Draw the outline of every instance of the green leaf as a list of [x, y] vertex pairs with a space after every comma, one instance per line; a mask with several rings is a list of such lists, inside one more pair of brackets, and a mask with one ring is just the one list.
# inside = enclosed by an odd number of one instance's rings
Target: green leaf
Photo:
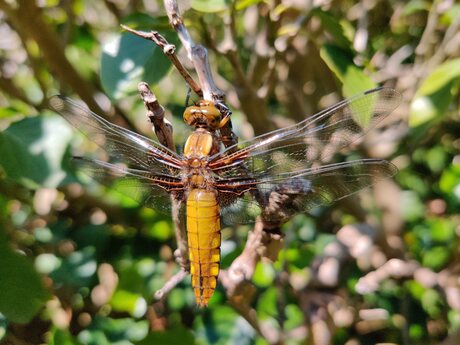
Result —
[[336, 239], [335, 235], [329, 234], [319, 234], [314, 244], [315, 248], [315, 253], [318, 255], [323, 253], [325, 248], [331, 243], [335, 241]]
[[272, 286], [262, 293], [260, 295], [257, 304], [257, 311], [260, 318], [263, 319], [268, 317], [272, 317], [277, 315], [277, 304], [279, 296], [279, 291], [276, 287]]
[[169, 18], [166, 16], [158, 16], [154, 17], [150, 16], [145, 13], [141, 12], [137, 12], [128, 15], [122, 19], [122, 23], [128, 27], [146, 31], [155, 30], [161, 32], [161, 33], [166, 32], [173, 32], [169, 23]]
[[232, 308], [225, 306], [215, 306], [217, 307], [207, 309], [202, 313], [202, 317], [198, 317], [195, 322], [196, 337], [197, 343], [202, 344], [227, 345], [248, 345], [253, 344], [255, 336], [255, 332], [245, 319], [238, 315]]
[[350, 97], [359, 93], [375, 87], [375, 83], [364, 73], [362, 69], [355, 65], [353, 61], [353, 57], [352, 53], [336, 45], [326, 44], [320, 48], [320, 56], [343, 85], [342, 90], [345, 97]]
[[85, 345], [127, 345], [135, 343], [145, 339], [148, 333], [148, 324], [146, 320], [136, 321], [130, 318], [118, 319], [114, 319], [98, 316], [96, 316], [90, 326], [85, 329], [78, 334], [78, 340]]
[[236, 2], [235, 9], [238, 11], [246, 9], [246, 8], [259, 3], [264, 1], [262, 0], [236, 0]]
[[81, 344], [81, 343], [74, 339], [68, 330], [65, 330], [57, 328], [53, 328], [48, 334], [48, 336], [47, 345], [74, 345]]
[[434, 173], [438, 173], [442, 172], [445, 168], [448, 160], [448, 155], [443, 146], [439, 145], [433, 147], [428, 150], [426, 158], [426, 162], [429, 167]]
[[125, 290], [117, 290], [112, 297], [110, 304], [112, 305], [113, 309], [117, 311], [126, 312], [130, 313], [134, 317], [142, 317], [145, 313], [147, 309], [147, 303], [145, 299], [141, 295]]
[[44, 305], [49, 295], [42, 285], [40, 277], [34, 269], [32, 263], [24, 256], [16, 253], [9, 248], [3, 233], [0, 233], [0, 311], [8, 320], [19, 323], [27, 323], [33, 318]]
[[[168, 301], [168, 306], [173, 310], [180, 310], [184, 308], [188, 302], [187, 297], [187, 293], [188, 292], [183, 289], [177, 287], [171, 291], [167, 297]], [[188, 291], [192, 290], [189, 287]]]
[[417, 300], [421, 300], [421, 299], [423, 295], [426, 290], [426, 288], [417, 281], [413, 280], [410, 280], [405, 283], [405, 285], [411, 295], [411, 296]]
[[334, 16], [329, 12], [327, 12], [319, 8], [316, 8], [311, 11], [311, 15], [318, 17], [321, 21], [322, 26], [331, 34], [334, 39], [334, 43], [343, 48], [347, 48], [352, 46], [352, 44], [345, 34], [345, 31], [339, 20], [340, 18]]
[[62, 118], [57, 116], [39, 116], [24, 119], [13, 124], [0, 134], [0, 164], [8, 177], [24, 185], [29, 188], [38, 188], [39, 186], [53, 188], [68, 182], [70, 178], [64, 169], [68, 161], [68, 155], [67, 148], [72, 136], [70, 128]]
[[451, 241], [455, 241], [456, 236], [454, 223], [450, 219], [438, 218], [433, 218], [428, 220], [428, 224], [430, 225], [430, 229], [431, 237], [433, 241], [442, 242], [447, 243], [445, 244], [454, 243]]
[[450, 6], [449, 6], [443, 14], [442, 14], [440, 22], [441, 23], [446, 26], [453, 25], [456, 19], [460, 17], [460, 4], [455, 4]]
[[448, 319], [452, 329], [458, 329], [460, 326], [460, 311], [453, 309], [448, 312]]
[[165, 241], [173, 236], [173, 230], [171, 225], [169, 221], [161, 220], [156, 222], [151, 226], [146, 231], [148, 235], [161, 241]]
[[7, 333], [8, 321], [3, 314], [0, 313], [0, 341], [4, 339]]
[[455, 94], [458, 89], [460, 78], [460, 57], [446, 62], [440, 65], [425, 79], [420, 87], [417, 91], [411, 104], [409, 118], [409, 125], [412, 127], [417, 127], [431, 120], [441, 117], [447, 110], [452, 101]]
[[95, 254], [96, 248], [89, 246], [73, 252], [69, 255], [64, 257], [57, 267], [49, 274], [56, 283], [58, 283], [78, 287], [88, 286], [93, 279], [97, 269], [97, 263], [95, 259]]
[[419, 197], [415, 192], [411, 191], [404, 191], [402, 194], [400, 203], [401, 205], [401, 211], [403, 218], [407, 221], [415, 221], [420, 218], [424, 216], [425, 212], [425, 205], [421, 201]]
[[[172, 65], [158, 46], [151, 41], [136, 36], [130, 33], [124, 32], [123, 33], [114, 35], [103, 44], [103, 53], [101, 59], [101, 82], [104, 89], [108, 96], [113, 99], [120, 99], [126, 96], [137, 93], [137, 84], [142, 81], [152, 84], [157, 83], [166, 76]], [[179, 43], [178, 36], [169, 31], [161, 33], [170, 43], [175, 45], [177, 50]], [[146, 25], [146, 21], [143, 16], [142, 26]], [[151, 25], [148, 30], [153, 29]]]
[[229, 3], [225, 0], [192, 0], [192, 1], [191, 5], [194, 10], [201, 12], [207, 13], [211, 13], [220, 12], [226, 10], [228, 7], [227, 3]]
[[136, 345], [150, 345], [154, 344], [169, 345], [174, 345], [178, 344], [185, 345], [191, 345], [195, 344], [194, 336], [190, 331], [182, 327], [177, 327], [161, 332], [155, 332], [149, 333], [147, 337], [141, 341], [133, 343]]
[[440, 188], [444, 193], [448, 195], [457, 202], [460, 202], [460, 164], [453, 164], [443, 171], [439, 184]]
[[438, 66], [424, 81], [420, 87], [417, 91], [416, 96], [423, 95], [429, 95], [434, 93], [442, 89], [447, 84], [456, 79], [460, 78], [460, 57], [446, 62]]
[[257, 286], [262, 287], [267, 287], [271, 285], [272, 284], [275, 277], [275, 272], [272, 264], [260, 262], [256, 265], [256, 268], [253, 277], [253, 281]]
[[294, 304], [290, 304], [286, 306], [285, 310], [286, 318], [284, 326], [286, 330], [290, 330], [295, 329], [295, 328], [300, 326], [304, 321], [304, 315], [300, 307]]
[[403, 8], [403, 15], [406, 16], [412, 15], [417, 12], [420, 11], [429, 11], [429, 4], [427, 1], [421, 0], [411, 0], [406, 3]]
[[439, 317], [440, 314], [443, 306], [443, 300], [438, 291], [437, 291], [433, 289], [428, 289], [423, 293], [421, 301], [424, 309], [425, 309], [430, 316], [430, 317], [435, 318]]
[[409, 327], [409, 333], [410, 339], [412, 339], [414, 341], [423, 339], [425, 333], [423, 328], [422, 325], [418, 324], [411, 324]]
[[423, 257], [423, 266], [430, 268], [434, 270], [439, 270], [443, 268], [447, 264], [450, 259], [451, 255], [450, 251], [444, 246], [436, 246], [431, 249], [427, 250]]

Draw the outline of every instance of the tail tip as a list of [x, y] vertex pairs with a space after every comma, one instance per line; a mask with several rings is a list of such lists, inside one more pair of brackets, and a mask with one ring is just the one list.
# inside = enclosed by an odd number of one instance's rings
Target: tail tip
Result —
[[208, 307], [208, 300], [204, 299], [201, 295], [201, 298], [197, 298], [196, 300], [197, 306], [201, 308], [205, 308]]

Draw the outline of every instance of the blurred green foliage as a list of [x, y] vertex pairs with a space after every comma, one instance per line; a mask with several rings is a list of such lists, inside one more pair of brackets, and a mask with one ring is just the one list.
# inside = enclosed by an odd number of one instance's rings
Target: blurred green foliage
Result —
[[[285, 245], [275, 263], [259, 262], [252, 280], [256, 290], [253, 306], [261, 328], [283, 335], [281, 339], [266, 339], [242, 315], [228, 305], [225, 292], [220, 286], [207, 309], [196, 308], [189, 278], [183, 281], [162, 301], [155, 301], [153, 295], [179, 269], [173, 254], [176, 246], [170, 217], [135, 205], [128, 197], [77, 176], [69, 163], [71, 152], [92, 151], [91, 145], [75, 135], [63, 120], [47, 109], [46, 98], [57, 93], [72, 94], [115, 115], [111, 120], [127, 124], [149, 135], [142, 103], [135, 94], [138, 81], [150, 83], [173, 124], [177, 144], [188, 134], [181, 120], [187, 87], [157, 46], [120, 30], [119, 23], [141, 30], [157, 30], [176, 46], [182, 61], [187, 60], [168, 21], [161, 1], [77, 1], [67, 2], [25, 0], [17, 3], [0, 0], [0, 64], [0, 319], [0, 340], [8, 344], [143, 344], [289, 344], [314, 343], [317, 321], [328, 320], [321, 332], [329, 334], [333, 344], [417, 343], [434, 344], [455, 335], [460, 325], [459, 285], [460, 181], [460, 126], [459, 109], [460, 53], [458, 49], [460, 4], [446, 1], [322, 1], [272, 2], [253, 0], [193, 0], [183, 16], [195, 40], [207, 46], [216, 78], [232, 106], [235, 131], [241, 138], [250, 138], [261, 126], [272, 122], [281, 125], [298, 121], [332, 103], [382, 83], [401, 90], [404, 102], [394, 116], [404, 123], [387, 136], [376, 137], [377, 154], [393, 161], [402, 171], [383, 193], [390, 201], [368, 191], [363, 198], [312, 211], [312, 215], [300, 215], [284, 225]], [[328, 260], [328, 250], [338, 241], [337, 233], [345, 224], [372, 223], [377, 230], [368, 263], [352, 255], [341, 259], [339, 280], [329, 286], [317, 286], [311, 282], [318, 264]], [[419, 274], [386, 276], [372, 291], [359, 294], [355, 288], [363, 277], [381, 268], [393, 257], [417, 265]], [[222, 266], [227, 268], [243, 249], [250, 226], [223, 229]], [[68, 59], [75, 70], [63, 75], [57, 72], [62, 59]], [[361, 310], [384, 310], [383, 317], [374, 319], [362, 317]], [[233, 30], [236, 45], [225, 51], [226, 35]], [[273, 79], [264, 98], [254, 91]], [[43, 27], [27, 27], [41, 19]]]

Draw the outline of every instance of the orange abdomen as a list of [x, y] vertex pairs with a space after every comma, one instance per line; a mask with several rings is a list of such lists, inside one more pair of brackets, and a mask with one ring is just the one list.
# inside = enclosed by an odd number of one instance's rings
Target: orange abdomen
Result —
[[215, 192], [197, 188], [191, 190], [188, 196], [186, 205], [188, 242], [190, 257], [192, 281], [197, 304], [200, 306], [206, 306], [216, 287], [220, 264], [220, 246], [221, 242], [220, 221], [220, 211]]

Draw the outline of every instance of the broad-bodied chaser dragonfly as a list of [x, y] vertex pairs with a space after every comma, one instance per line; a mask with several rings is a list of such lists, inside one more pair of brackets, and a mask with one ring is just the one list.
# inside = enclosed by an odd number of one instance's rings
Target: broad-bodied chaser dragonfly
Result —
[[297, 213], [304, 212], [316, 206], [334, 202], [395, 174], [397, 170], [393, 163], [380, 159], [362, 159], [332, 163], [332, 158], [355, 142], [394, 110], [401, 102], [401, 94], [389, 88], [377, 88], [343, 101], [312, 116], [297, 124], [267, 133], [222, 150], [218, 129], [228, 120], [210, 101], [201, 101], [185, 110], [184, 121], [195, 129], [186, 140], [183, 154], [178, 154], [158, 143], [138, 134], [108, 122], [84, 107], [63, 96], [55, 96], [50, 99], [50, 106], [75, 127], [105, 150], [112, 160], [107, 161], [76, 158], [95, 175], [115, 176], [120, 183], [132, 187], [129, 195], [140, 203], [158, 210], [168, 210], [172, 196], [179, 202], [185, 202], [187, 232], [192, 280], [197, 305], [206, 306], [216, 287], [220, 264], [221, 220], [225, 223], [245, 223], [258, 214], [266, 221], [280, 223]]

